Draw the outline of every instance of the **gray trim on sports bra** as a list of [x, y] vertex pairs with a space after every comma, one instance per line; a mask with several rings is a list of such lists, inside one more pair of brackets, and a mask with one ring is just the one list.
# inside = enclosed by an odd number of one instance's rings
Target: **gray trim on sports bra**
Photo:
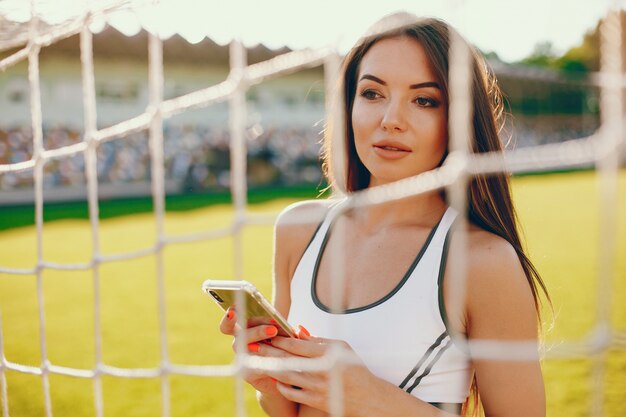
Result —
[[438, 408], [443, 411], [456, 414], [457, 415], [461, 415], [462, 408], [462, 404], [460, 403], [428, 403]]
[[[464, 344], [458, 343], [459, 333], [453, 330], [450, 325], [444, 300], [443, 284], [447, 260], [448, 258], [450, 241], [452, 234], [452, 232], [458, 219], [457, 217], [447, 232], [444, 242], [440, 264], [437, 284], [438, 286], [438, 303], [440, 316], [446, 329], [446, 333], [450, 336], [452, 342], [456, 347], [469, 356], [470, 354], [468, 347]], [[455, 344], [455, 338], [457, 341]]]
[[426, 251], [440, 224], [443, 216], [432, 229], [429, 234], [424, 244], [402, 279], [390, 292], [380, 299], [365, 306], [352, 308], [337, 312], [332, 310], [321, 302], [317, 296], [316, 289], [317, 275], [322, 256], [331, 233], [332, 222], [329, 226], [320, 247], [312, 274], [311, 287], [311, 294], [314, 304], [323, 311], [333, 314], [347, 314], [359, 312], [372, 308], [383, 303], [389, 299], [401, 289], [411, 275]]

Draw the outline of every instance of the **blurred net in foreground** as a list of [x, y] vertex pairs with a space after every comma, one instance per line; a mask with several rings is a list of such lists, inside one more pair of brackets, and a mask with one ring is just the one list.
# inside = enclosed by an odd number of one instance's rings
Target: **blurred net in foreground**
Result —
[[[0, 378], [3, 414], [8, 417], [10, 408], [6, 377], [7, 371], [41, 376], [46, 415], [52, 416], [50, 374], [57, 374], [93, 380], [96, 415], [104, 416], [103, 377], [136, 378], [160, 378], [163, 416], [171, 415], [171, 375], [188, 375], [206, 377], [237, 376], [237, 413], [244, 416], [242, 372], [248, 367], [265, 368], [331, 369], [344, 356], [340, 350], [316, 361], [275, 361], [241, 354], [233, 365], [179, 365], [170, 361], [167, 342], [163, 251], [166, 246], [230, 235], [234, 238], [234, 279], [242, 279], [242, 231], [246, 225], [273, 221], [273, 218], [254, 216], [247, 211], [246, 189], [246, 92], [251, 86], [284, 74], [319, 65], [325, 68], [327, 93], [333, 88], [340, 58], [332, 48], [291, 52], [251, 65], [247, 65], [246, 50], [240, 42], [233, 41], [230, 46], [230, 70], [226, 81], [170, 99], [164, 99], [162, 40], [155, 34], [149, 34], [149, 98], [145, 111], [135, 117], [102, 129], [97, 129], [91, 24], [93, 18], [130, 5], [126, 2], [109, 2], [105, 6], [52, 26], [40, 24], [36, 13], [31, 20], [28, 33], [18, 32], [12, 25], [2, 34], [0, 49], [13, 51], [0, 62], [0, 71], [23, 60], [28, 60], [32, 144], [27, 160], [0, 165], [0, 174], [27, 174], [33, 181], [37, 235], [37, 262], [31, 269], [0, 268], [1, 274], [36, 275], [41, 359], [41, 366], [25, 366], [7, 359], [2, 349], [3, 341], [0, 326]], [[439, 169], [383, 187], [356, 193], [349, 198], [346, 208], [380, 203], [446, 187], [454, 204], [462, 208], [465, 181], [470, 175], [505, 171], [517, 173], [595, 166], [601, 179], [601, 229], [596, 320], [594, 328], [583, 341], [565, 342], [545, 353], [548, 358], [565, 358], [592, 355], [594, 363], [591, 415], [602, 416], [603, 375], [607, 350], [626, 348], [626, 334], [612, 328], [610, 322], [612, 269], [615, 253], [617, 175], [624, 150], [621, 56], [621, 29], [617, 13], [610, 13], [602, 32], [602, 71], [591, 78], [601, 91], [601, 126], [594, 134], [581, 138], [511, 150], [502, 155], [468, 154], [466, 140], [469, 130], [468, 74], [465, 70], [466, 51], [457, 43], [453, 44], [451, 60], [451, 151], [447, 162]], [[167, 147], [164, 140], [164, 121], [178, 114], [224, 102], [229, 104], [229, 142], [230, 174], [228, 182], [232, 193], [235, 210], [235, 222], [221, 229], [173, 236], [163, 230]], [[153, 368], [121, 368], [108, 365], [102, 359], [100, 291], [100, 267], [108, 262], [149, 256], [155, 256], [158, 293], [160, 341], [160, 366]], [[97, 169], [98, 151], [105, 151], [111, 143], [135, 140], [139, 132], [149, 132], [141, 138], [148, 173], [153, 201], [157, 238], [150, 249], [104, 256], [99, 247], [98, 187], [102, 178]], [[64, 367], [50, 362], [47, 347], [42, 273], [49, 270], [91, 270], [95, 295], [94, 312], [95, 365], [92, 370]], [[93, 250], [90, 261], [82, 264], [56, 264], [44, 259], [42, 249], [44, 166], [79, 158], [86, 177]], [[57, 147], [44, 147], [39, 76], [39, 56], [42, 48], [74, 34], [80, 34], [84, 128], [83, 135]], [[473, 357], [494, 360], [523, 360], [536, 358], [534, 343], [516, 342], [511, 343], [459, 341], [470, 345]], [[333, 397], [333, 415], [341, 415], [339, 393]], [[329, 101], [333, 94], [326, 94], [328, 109], [334, 108]], [[335, 164], [340, 173], [342, 164]]]

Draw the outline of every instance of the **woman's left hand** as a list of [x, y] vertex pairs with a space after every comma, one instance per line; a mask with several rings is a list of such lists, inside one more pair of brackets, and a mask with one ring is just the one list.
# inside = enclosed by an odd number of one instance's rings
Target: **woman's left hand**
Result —
[[333, 390], [332, 395], [340, 395], [343, 415], [352, 417], [364, 414], [371, 414], [367, 411], [376, 409], [376, 395], [381, 392], [379, 384], [386, 383], [373, 375], [359, 359], [350, 346], [344, 341], [319, 338], [310, 336], [306, 332], [301, 330], [298, 339], [293, 338], [277, 337], [272, 340], [273, 346], [299, 357], [308, 358], [319, 358], [328, 353], [336, 343], [341, 347], [343, 353], [347, 353], [348, 360], [342, 362], [331, 371], [299, 371], [295, 370], [283, 371], [272, 371], [267, 373], [277, 380], [277, 389], [286, 399], [330, 413], [331, 386], [332, 380], [331, 372], [341, 372], [340, 384], [342, 393]]

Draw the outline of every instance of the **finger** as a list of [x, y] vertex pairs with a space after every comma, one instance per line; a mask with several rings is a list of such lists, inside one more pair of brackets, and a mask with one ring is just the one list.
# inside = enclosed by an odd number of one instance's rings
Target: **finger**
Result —
[[[256, 345], [256, 346], [252, 348], [254, 353], [260, 356], [267, 357], [287, 357], [291, 356], [286, 352], [273, 346], [273, 345], [265, 343], [255, 343], [250, 345]], [[249, 344], [249, 349], [250, 351], [250, 346]]]
[[323, 343], [320, 343], [316, 340], [306, 340], [282, 337], [275, 337], [272, 341], [273, 346], [286, 351], [292, 354], [305, 357], [310, 357], [310, 358], [323, 356], [327, 350], [327, 345]]
[[278, 333], [277, 327], [270, 325], [260, 325], [248, 329], [246, 333], [248, 338], [247, 341], [249, 343], [263, 341], [276, 337]]
[[294, 402], [302, 404], [306, 404], [307, 398], [307, 393], [300, 388], [296, 388], [295, 386], [287, 385], [277, 380], [276, 385], [277, 390], [287, 399]]
[[304, 325], [298, 325], [297, 335], [299, 339], [314, 341], [318, 343], [328, 343], [332, 342], [332, 339], [328, 339], [320, 337], [312, 336], [308, 329], [303, 326]]
[[219, 326], [220, 330], [223, 334], [231, 335], [235, 335], [236, 317], [235, 311], [231, 306], [226, 312], [221, 321]]
[[[287, 329], [282, 327], [275, 319], [265, 316], [256, 316], [248, 319], [247, 323], [247, 327], [254, 327], [260, 325], [272, 325], [278, 328], [278, 334], [282, 336], [287, 336], [291, 334]], [[292, 329], [292, 332], [295, 332], [295, 329]]]
[[[249, 354], [250, 353], [258, 353], [259, 350], [261, 345], [265, 343], [261, 342], [251, 342], [249, 343], [244, 343], [244, 350], [247, 350]], [[231, 346], [234, 352], [239, 352], [240, 346], [237, 338], [233, 338], [233, 340]]]
[[324, 376], [318, 373], [290, 370], [279, 371], [269, 370], [265, 373], [271, 377], [284, 384], [298, 387], [301, 389], [314, 389], [317, 387], [318, 383]]
[[298, 331], [297, 335], [299, 339], [303, 339], [306, 340], [311, 338], [311, 334], [310, 333], [304, 326], [300, 325], [298, 327]]
[[249, 345], [255, 343], [264, 342], [277, 336], [278, 331], [275, 326], [267, 325], [262, 325], [240, 331], [235, 334], [235, 338], [232, 345], [234, 350], [237, 350], [238, 343], [237, 341], [239, 337], [243, 337], [245, 345]]
[[280, 381], [276, 381], [276, 387], [280, 394], [288, 400], [292, 401], [296, 403], [303, 404], [311, 406], [312, 402], [311, 393], [307, 390], [300, 387], [296, 385], [285, 384]]

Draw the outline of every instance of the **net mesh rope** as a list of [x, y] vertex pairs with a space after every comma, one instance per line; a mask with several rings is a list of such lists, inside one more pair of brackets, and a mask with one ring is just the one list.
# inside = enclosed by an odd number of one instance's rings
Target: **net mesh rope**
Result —
[[[323, 64], [325, 71], [327, 109], [339, 109], [330, 102], [341, 58], [335, 48], [295, 51], [252, 65], [246, 63], [246, 48], [237, 39], [230, 44], [230, 72], [226, 81], [167, 101], [163, 96], [163, 51], [161, 38], [149, 33], [149, 104], [143, 114], [103, 129], [97, 129], [92, 34], [88, 28], [93, 18], [130, 5], [124, 1], [93, 9], [84, 15], [42, 32], [34, 5], [30, 33], [24, 47], [0, 61], [0, 71], [23, 60], [28, 60], [34, 156], [26, 162], [0, 165], [0, 173], [32, 171], [34, 179], [35, 220], [37, 235], [37, 263], [32, 268], [22, 269], [0, 267], [0, 274], [35, 275], [38, 305], [41, 366], [28, 366], [10, 361], [4, 355], [0, 315], [0, 391], [3, 417], [9, 417], [6, 371], [12, 371], [41, 376], [46, 416], [52, 416], [49, 374], [93, 379], [96, 416], [104, 416], [102, 377], [107, 376], [122, 378], [161, 378], [162, 416], [170, 416], [170, 375], [210, 377], [236, 376], [236, 416], [245, 416], [243, 372], [247, 369], [338, 369], [337, 364], [351, 358], [337, 345], [324, 358], [279, 360], [240, 354], [231, 365], [180, 365], [169, 361], [167, 340], [163, 251], [166, 246], [232, 236], [234, 243], [234, 279], [242, 279], [243, 254], [241, 238], [243, 227], [254, 224], [270, 224], [276, 219], [270, 215], [255, 215], [247, 212], [246, 161], [246, 92], [249, 87], [274, 77]], [[601, 206], [597, 306], [594, 329], [583, 340], [563, 342], [543, 353], [546, 358], [573, 358], [591, 354], [593, 359], [591, 416], [603, 416], [603, 381], [607, 350], [626, 348], [626, 333], [610, 328], [613, 263], [616, 255], [617, 205], [617, 179], [624, 142], [622, 127], [623, 101], [621, 92], [625, 81], [621, 67], [621, 33], [619, 13], [611, 12], [601, 30], [601, 72], [590, 78], [601, 90], [601, 128], [591, 136], [558, 143], [511, 150], [501, 154], [473, 154], [469, 152], [470, 125], [469, 52], [464, 43], [453, 38], [450, 60], [450, 153], [443, 167], [392, 184], [352, 194], [337, 215], [351, 208], [377, 204], [443, 188], [447, 189], [453, 205], [465, 213], [465, 188], [472, 175], [507, 171], [513, 173], [578, 167], [594, 165], [599, 173]], [[225, 101], [229, 103], [230, 114], [232, 191], [235, 213], [234, 222], [223, 228], [174, 236], [164, 233], [165, 196], [164, 181], [163, 120], [185, 111], [209, 106]], [[103, 143], [113, 140], [124, 141], [132, 132], [149, 129], [152, 195], [157, 239], [148, 249], [109, 255], [100, 254], [98, 186], [96, 167], [96, 149]], [[103, 363], [100, 300], [100, 267], [107, 263], [149, 256], [155, 256], [158, 294], [161, 366], [153, 368], [122, 368]], [[62, 264], [46, 261], [43, 256], [43, 167], [47, 161], [84, 154], [93, 255], [88, 263]], [[94, 288], [94, 321], [95, 365], [93, 369], [70, 368], [51, 363], [47, 356], [42, 273], [47, 270], [91, 270]], [[53, 150], [44, 149], [43, 142], [39, 72], [39, 53], [41, 48], [75, 34], [80, 34], [84, 112], [84, 141]], [[501, 342], [457, 340], [470, 348], [473, 357], [494, 360], [537, 360], [535, 342]], [[342, 415], [340, 372], [331, 372], [331, 415]], [[455, 285], [451, 300], [458, 303], [463, 295], [463, 257], [451, 263]], [[344, 164], [339, 147], [334, 165], [339, 181]], [[333, 304], [341, 299], [342, 284], [334, 279]], [[336, 138], [343, 135], [342, 125], [335, 123], [332, 130]], [[335, 262], [332, 269], [341, 277], [342, 264]], [[239, 337], [240, 352], [246, 352], [243, 339]], [[466, 242], [462, 226], [458, 231], [462, 242]]]

